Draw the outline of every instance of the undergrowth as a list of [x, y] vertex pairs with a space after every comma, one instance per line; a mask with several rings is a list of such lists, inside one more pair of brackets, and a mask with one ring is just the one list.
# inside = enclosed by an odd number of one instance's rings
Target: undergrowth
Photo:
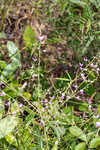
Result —
[[[17, 29], [24, 29], [17, 32], [23, 32], [21, 38], [16, 43], [17, 36], [11, 40], [11, 36], [12, 32], [10, 30], [9, 35], [5, 33], [6, 21], [9, 25], [10, 19], [16, 22], [12, 16], [5, 16], [1, 13], [0, 18], [2, 21], [2, 25], [0, 36], [0, 90], [0, 149], [3, 150], [87, 150], [98, 149], [100, 146], [100, 92], [100, 61], [99, 42], [100, 38], [99, 35], [100, 21], [99, 23], [100, 2], [97, 0], [87, 0], [83, 1], [77, 0], [56, 0], [52, 1], [39, 0], [35, 1], [30, 1], [31, 6], [29, 7], [35, 11], [29, 11], [30, 14], [25, 15], [26, 18], [22, 17], [13, 31], [15, 35]], [[57, 60], [50, 57], [47, 47], [51, 46], [52, 44], [58, 51], [60, 47], [68, 52], [63, 53]], [[24, 27], [24, 23], [31, 15], [32, 18]], [[41, 26], [36, 22], [35, 17], [40, 19]], [[26, 1], [22, 1], [22, 5], [17, 5], [23, 8]], [[14, 0], [9, 9], [14, 8]], [[46, 25], [44, 30], [42, 20]], [[2, 12], [5, 7], [2, 2], [3, 7], [1, 9]], [[53, 59], [58, 65], [53, 64]], [[34, 27], [31, 21], [34, 20]], [[14, 24], [10, 28], [14, 28]], [[26, 8], [25, 13], [28, 12]], [[22, 43], [20, 45], [21, 39]]]

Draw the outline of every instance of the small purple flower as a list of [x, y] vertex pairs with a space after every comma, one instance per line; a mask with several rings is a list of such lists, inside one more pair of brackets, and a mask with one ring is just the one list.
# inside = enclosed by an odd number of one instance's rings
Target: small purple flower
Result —
[[89, 100], [89, 98], [86, 98], [87, 103]]
[[40, 120], [40, 125], [44, 124], [44, 121], [42, 120]]
[[83, 70], [82, 66], [81, 68], [80, 66], [80, 70]]
[[81, 73], [81, 77], [84, 77], [84, 73]]
[[40, 36], [39, 39], [41, 42], [44, 38], [44, 36]]
[[48, 103], [51, 105], [54, 103], [50, 102]]
[[35, 74], [33, 74], [32, 77], [33, 79], [38, 76]]
[[46, 103], [45, 108], [48, 108], [48, 104], [47, 105]]
[[4, 105], [7, 106], [11, 105], [10, 104], [10, 102], [8, 102]]
[[97, 118], [95, 119], [99, 118], [99, 115], [97, 115], [95, 116], [94, 114], [93, 118]]
[[41, 101], [43, 104], [47, 103], [47, 100], [43, 100]]
[[92, 67], [96, 67], [95, 66], [93, 63], [89, 65]]
[[79, 63], [79, 66], [82, 67], [84, 65], [81, 63]]
[[77, 100], [81, 100], [80, 96], [77, 96], [76, 98]]
[[19, 104], [20, 109], [23, 105], [21, 104]]
[[56, 97], [52, 96], [51, 99], [54, 99]]
[[96, 122], [96, 127], [100, 127], [100, 122]]
[[100, 68], [97, 68], [97, 71], [100, 71]]
[[0, 82], [0, 87], [2, 84], [2, 82]]
[[84, 56], [84, 61], [87, 62], [89, 60], [85, 57]]
[[75, 84], [73, 86], [76, 90], [78, 86]]
[[3, 90], [0, 94], [0, 96], [5, 96], [6, 94]]
[[88, 108], [90, 112], [92, 107], [90, 104]]
[[96, 69], [97, 75], [99, 73], [100, 69], [100, 68], [98, 68]]
[[84, 73], [81, 73], [81, 77], [84, 77]]
[[84, 90], [82, 89], [81, 88], [80, 92], [83, 96], [84, 93]]
[[81, 76], [84, 81], [87, 81], [85, 76], [84, 73], [81, 73]]
[[62, 93], [62, 94], [61, 98], [64, 99], [65, 97], [65, 93]]
[[15, 117], [16, 115], [16, 111], [13, 111], [12, 115], [13, 114]]

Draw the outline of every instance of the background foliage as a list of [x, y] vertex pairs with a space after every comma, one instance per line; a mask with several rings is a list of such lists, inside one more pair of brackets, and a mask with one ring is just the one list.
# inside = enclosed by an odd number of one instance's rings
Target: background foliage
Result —
[[0, 149], [3, 150], [87, 150], [98, 149], [100, 146], [100, 77], [99, 75], [100, 71], [100, 54], [99, 50], [100, 44], [100, 23], [99, 18], [100, 8], [100, 4], [99, 0], [83, 0], [85, 1], [77, 0], [38, 0], [32, 1], [24, 0], [18, 1], [5, 1], [1, 1], [0, 10], [0, 22], [1, 20], [0, 29]]

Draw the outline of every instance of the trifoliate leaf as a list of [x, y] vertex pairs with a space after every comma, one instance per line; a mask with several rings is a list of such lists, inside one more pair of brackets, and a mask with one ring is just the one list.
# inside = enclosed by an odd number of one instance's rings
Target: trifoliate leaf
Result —
[[79, 143], [75, 148], [75, 150], [85, 150], [86, 144], [87, 143], [81, 142], [83, 143]]
[[84, 141], [86, 141], [86, 139], [87, 141], [86, 136], [83, 131], [79, 128], [75, 126], [73, 126], [69, 128], [70, 133], [74, 136]]
[[17, 126], [18, 122], [17, 118], [13, 116], [7, 116], [7, 117], [1, 120], [0, 121], [0, 140], [2, 138], [13, 131], [16, 126]]
[[90, 148], [97, 148], [100, 144], [100, 137], [97, 137], [93, 139], [90, 143]]

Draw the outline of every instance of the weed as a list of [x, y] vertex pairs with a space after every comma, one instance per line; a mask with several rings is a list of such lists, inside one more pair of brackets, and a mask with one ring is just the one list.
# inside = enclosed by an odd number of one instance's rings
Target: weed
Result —
[[[99, 132], [100, 128], [100, 101], [99, 103], [100, 95], [100, 76], [99, 78], [100, 70], [100, 53], [98, 52], [99, 48], [99, 27], [98, 14], [100, 5], [98, 0], [88, 0], [82, 1], [70, 0], [66, 1], [60, 0], [50, 1], [39, 0], [28, 3], [35, 9], [35, 16], [42, 18], [41, 14], [38, 16], [41, 12], [41, 8], [43, 8], [44, 16], [46, 25], [43, 26], [48, 29], [47, 33], [42, 31], [44, 28], [35, 20], [36, 26], [39, 27], [39, 34], [34, 30], [32, 24], [28, 22], [28, 25], [24, 26], [22, 43], [22, 47], [18, 46], [18, 42], [16, 45], [16, 41], [10, 41], [2, 31], [0, 35], [1, 42], [0, 51], [0, 124], [0, 148], [6, 150], [6, 149], [23, 150], [89, 150], [95, 148], [97, 149], [100, 145], [100, 136]], [[54, 59], [57, 64], [53, 64], [52, 59], [49, 57], [48, 46], [50, 50], [56, 50], [56, 55]], [[61, 50], [64, 49], [63, 57]], [[49, 27], [53, 28], [49, 31]], [[68, 56], [69, 50], [71, 54]], [[51, 61], [51, 65], [47, 63]], [[50, 69], [46, 67], [50, 65]], [[21, 3], [25, 4], [25, 1]], [[16, 29], [12, 30], [16, 32]]]

